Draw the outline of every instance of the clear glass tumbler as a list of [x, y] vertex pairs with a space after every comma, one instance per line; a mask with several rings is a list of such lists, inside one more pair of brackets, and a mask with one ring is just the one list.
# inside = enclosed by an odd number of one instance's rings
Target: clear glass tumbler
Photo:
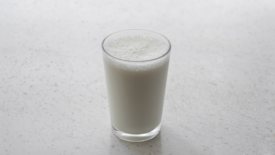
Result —
[[[161, 122], [164, 100], [167, 76], [171, 46], [170, 41], [162, 35], [157, 33], [145, 30], [126, 30], [111, 34], [104, 39], [102, 43], [103, 55], [107, 87], [110, 116], [114, 134], [118, 137], [126, 141], [137, 142], [145, 141], [153, 138], [160, 132]], [[144, 53], [146, 57], [140, 57]]]

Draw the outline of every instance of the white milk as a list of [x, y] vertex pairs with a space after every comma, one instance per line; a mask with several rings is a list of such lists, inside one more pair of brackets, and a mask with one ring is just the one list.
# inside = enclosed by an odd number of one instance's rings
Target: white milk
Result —
[[[111, 121], [114, 127], [123, 132], [134, 134], [138, 134], [150, 132], [158, 126], [161, 122], [162, 111], [165, 92], [166, 80], [169, 61], [169, 55], [161, 57], [169, 50], [164, 42], [155, 38], [143, 36], [133, 36], [129, 37], [124, 37], [108, 41], [104, 44], [106, 52], [111, 55], [104, 53], [104, 60], [107, 84]], [[144, 61], [142, 62], [130, 62], [118, 60], [121, 59], [131, 61]], [[162, 57], [158, 59], [151, 61], [145, 61], [152, 59], [157, 58]], [[110, 55], [114, 57], [119, 59], [113, 59]]]

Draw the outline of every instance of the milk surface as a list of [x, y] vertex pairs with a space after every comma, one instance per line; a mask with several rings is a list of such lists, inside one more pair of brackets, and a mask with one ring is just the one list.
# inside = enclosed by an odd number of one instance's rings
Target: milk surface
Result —
[[[104, 62], [106, 75], [111, 121], [113, 126], [119, 130], [127, 133], [136, 134], [146, 133], [151, 131], [157, 127], [161, 122], [162, 111], [165, 92], [166, 80], [169, 61], [169, 55], [162, 57], [167, 51], [167, 47], [163, 41], [153, 38], [135, 35], [137, 36], [126, 36], [113, 40], [107, 41], [105, 45], [106, 49], [105, 49], [110, 55], [104, 53]], [[147, 61], [158, 57], [159, 59], [152, 61]], [[129, 61], [144, 61], [142, 62], [127, 62]], [[120, 61], [119, 59], [128, 60], [126, 61]]]
[[133, 35], [128, 35], [130, 36], [125, 36], [108, 41], [105, 47], [109, 54], [117, 58], [130, 61], [144, 61], [152, 59], [157, 58], [167, 52], [167, 44], [161, 40], [153, 37], [137, 35], [131, 36]]

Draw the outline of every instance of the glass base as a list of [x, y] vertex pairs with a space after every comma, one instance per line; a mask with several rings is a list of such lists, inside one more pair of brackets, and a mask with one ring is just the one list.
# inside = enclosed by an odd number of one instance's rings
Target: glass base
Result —
[[131, 134], [123, 132], [119, 130], [113, 126], [112, 125], [113, 129], [113, 133], [118, 137], [123, 140], [131, 142], [141, 142], [149, 140], [153, 138], [158, 135], [159, 131], [160, 133], [161, 124], [159, 125], [153, 130], [147, 133], [139, 134]]

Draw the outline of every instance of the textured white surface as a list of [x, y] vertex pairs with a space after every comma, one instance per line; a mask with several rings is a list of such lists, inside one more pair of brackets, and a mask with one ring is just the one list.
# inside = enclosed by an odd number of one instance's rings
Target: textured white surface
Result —
[[[275, 19], [275, 4], [273, 0], [251, 1], [226, 0], [192, 1], [144, 1], [138, 0], [130, 1], [122, 0], [110, 1], [102, 0], [98, 1], [78, 0], [42, 0], [38, 1], [26, 0], [0, 0], [0, 151], [0, 155], [75, 154], [95, 154], [99, 155], [112, 154], [152, 154], [175, 155], [179, 154], [208, 155], [275, 155]], [[121, 30], [133, 28], [146, 29], [158, 32], [168, 37], [172, 44], [172, 51], [161, 133], [153, 140], [142, 143], [132, 143], [121, 141], [111, 133], [105, 84], [105, 77], [103, 68], [101, 42], [106, 35]]]

